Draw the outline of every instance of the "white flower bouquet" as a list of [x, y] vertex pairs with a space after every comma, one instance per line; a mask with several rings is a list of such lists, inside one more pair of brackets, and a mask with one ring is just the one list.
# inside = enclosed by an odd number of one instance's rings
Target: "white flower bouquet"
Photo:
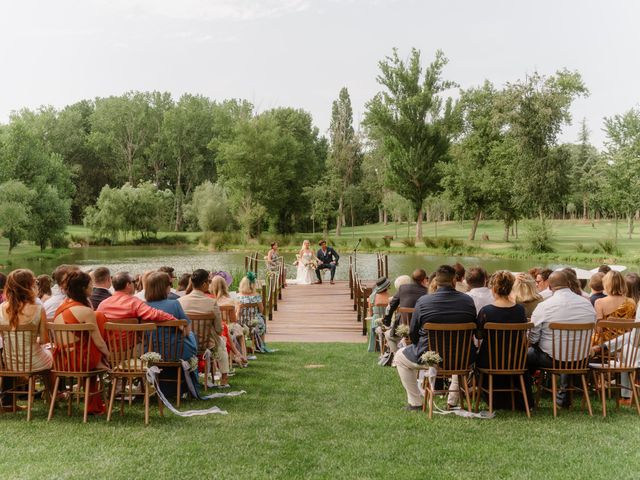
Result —
[[161, 362], [162, 358], [160, 354], [156, 352], [147, 352], [140, 356], [140, 359], [143, 363], [145, 367], [147, 367], [156, 363]]
[[442, 359], [440, 355], [436, 352], [432, 351], [427, 351], [421, 355], [420, 359], [422, 364], [429, 367], [434, 367], [441, 363]]
[[192, 372], [196, 371], [198, 367], [198, 359], [196, 356], [192, 356], [189, 360], [189, 371]]
[[396, 329], [395, 331], [397, 336], [400, 337], [409, 337], [409, 326], [407, 325], [399, 325]]

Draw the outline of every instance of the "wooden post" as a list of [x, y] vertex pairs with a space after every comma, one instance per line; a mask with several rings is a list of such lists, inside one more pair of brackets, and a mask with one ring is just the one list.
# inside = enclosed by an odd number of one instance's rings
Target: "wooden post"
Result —
[[389, 270], [388, 259], [388, 255], [386, 254], [384, 254], [384, 276], [388, 278], [389, 278]]

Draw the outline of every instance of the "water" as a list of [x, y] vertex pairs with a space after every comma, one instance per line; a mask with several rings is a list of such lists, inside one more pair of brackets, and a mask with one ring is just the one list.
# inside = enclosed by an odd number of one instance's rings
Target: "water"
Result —
[[[214, 270], [234, 271], [243, 269], [245, 253], [225, 252], [200, 252], [178, 247], [93, 247], [78, 249], [58, 260], [27, 261], [2, 268], [4, 272], [16, 268], [30, 268], [36, 273], [51, 273], [56, 266], [62, 263], [77, 264], [87, 268], [95, 268], [99, 266], [107, 266], [113, 272], [125, 270], [135, 274], [167, 265], [175, 268], [178, 275], [199, 268]], [[414, 254], [389, 255], [389, 275], [392, 279], [402, 274], [409, 274], [416, 268], [423, 268], [430, 273], [442, 264], [452, 264], [458, 261], [467, 267], [480, 265], [490, 272], [500, 269], [507, 269], [513, 271], [525, 271], [534, 266], [547, 266], [554, 268], [568, 265], [559, 263], [545, 264], [540, 261]], [[362, 278], [369, 279], [377, 278], [376, 254], [357, 254], [357, 269]], [[342, 258], [336, 273], [336, 280], [346, 280], [348, 273], [348, 254], [342, 251]], [[296, 269], [292, 264], [295, 259], [295, 254], [284, 254], [288, 278], [294, 278]], [[596, 267], [596, 264], [584, 264], [580, 263], [573, 266], [589, 269]], [[260, 262], [259, 271], [264, 271], [264, 263]], [[637, 270], [633, 266], [630, 270]]]

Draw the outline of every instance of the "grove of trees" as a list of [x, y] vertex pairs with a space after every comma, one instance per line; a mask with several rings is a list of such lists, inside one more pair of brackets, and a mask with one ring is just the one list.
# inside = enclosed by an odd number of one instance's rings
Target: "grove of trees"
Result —
[[259, 112], [245, 99], [216, 100], [187, 93], [176, 100], [167, 92], [128, 92], [122, 95], [81, 101], [58, 110], [50, 107], [14, 112], [0, 130], [0, 233], [9, 240], [10, 251], [23, 240], [32, 240], [41, 248], [65, 244], [64, 233], [68, 223], [88, 225], [97, 236], [114, 238], [121, 235], [151, 238], [161, 229], [175, 230], [242, 231], [247, 238], [264, 231], [283, 233], [335, 229], [338, 237], [344, 225], [409, 220], [416, 223], [415, 240], [421, 240], [423, 220], [471, 219], [469, 238], [474, 239], [481, 218], [502, 220], [507, 242], [514, 223], [526, 218], [602, 218], [625, 219], [630, 237], [640, 208], [640, 107], [603, 120], [607, 141], [602, 152], [589, 143], [589, 128], [584, 121], [577, 142], [563, 145], [559, 140], [563, 127], [571, 123], [571, 103], [589, 93], [579, 73], [563, 70], [550, 75], [535, 73], [498, 87], [487, 80], [482, 85], [461, 89], [445, 73], [448, 58], [439, 50], [429, 63], [415, 48], [405, 58], [396, 50], [379, 62], [379, 92], [367, 102], [362, 125], [355, 125], [349, 91], [342, 87], [331, 107], [331, 121], [326, 135], [319, 131], [308, 112], [294, 108], [276, 108]]

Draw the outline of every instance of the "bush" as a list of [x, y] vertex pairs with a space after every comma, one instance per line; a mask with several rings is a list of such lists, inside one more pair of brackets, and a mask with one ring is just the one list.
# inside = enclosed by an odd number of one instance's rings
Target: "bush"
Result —
[[393, 240], [393, 236], [384, 236], [383, 238], [384, 246], [388, 248], [391, 246], [391, 241]]
[[549, 253], [554, 251], [552, 246], [553, 234], [551, 227], [545, 220], [538, 222], [531, 222], [529, 223], [525, 237], [525, 244], [528, 250], [532, 253]]
[[216, 250], [224, 250], [226, 246], [235, 245], [243, 245], [243, 238], [240, 232], [204, 232], [199, 236], [198, 240], [200, 244], [211, 247]]
[[415, 238], [406, 238], [402, 240], [401, 243], [406, 247], [414, 248], [415, 246]]
[[372, 250], [377, 248], [377, 244], [376, 241], [368, 237], [364, 237], [361, 242], [362, 248]]
[[431, 248], [439, 248], [447, 250], [458, 249], [464, 247], [464, 241], [451, 237], [437, 237], [439, 238], [424, 237], [423, 241], [426, 247]]
[[588, 253], [588, 249], [586, 249], [583, 243], [579, 242], [575, 244], [575, 249], [577, 253]]
[[[50, 240], [51, 247], [55, 249], [60, 248], [67, 248], [69, 245], [69, 239], [64, 235], [57, 235], [53, 237]], [[80, 242], [75, 242], [78, 243]]]
[[600, 252], [610, 255], [620, 255], [620, 252], [614, 239], [606, 239], [597, 241], [598, 248]]
[[177, 234], [172, 235], [168, 235], [161, 237], [142, 237], [133, 239], [132, 242], [135, 245], [182, 245], [191, 243], [191, 241], [188, 237]]

